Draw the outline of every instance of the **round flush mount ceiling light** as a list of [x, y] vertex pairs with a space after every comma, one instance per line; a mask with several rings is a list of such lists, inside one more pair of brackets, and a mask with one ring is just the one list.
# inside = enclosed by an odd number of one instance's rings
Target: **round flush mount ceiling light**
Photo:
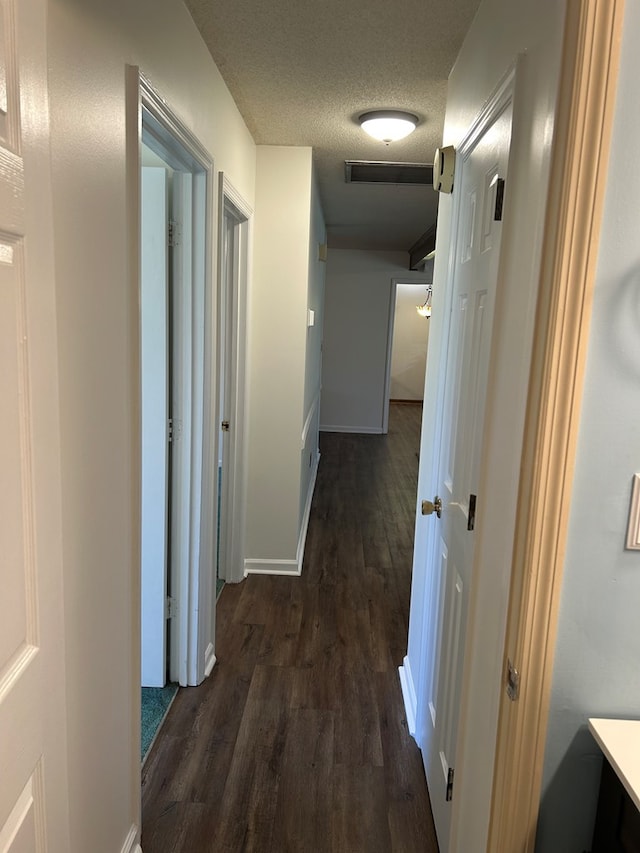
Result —
[[418, 124], [419, 120], [417, 116], [408, 112], [396, 110], [372, 110], [359, 115], [359, 122], [363, 130], [374, 138], [387, 144], [404, 138], [414, 131]]

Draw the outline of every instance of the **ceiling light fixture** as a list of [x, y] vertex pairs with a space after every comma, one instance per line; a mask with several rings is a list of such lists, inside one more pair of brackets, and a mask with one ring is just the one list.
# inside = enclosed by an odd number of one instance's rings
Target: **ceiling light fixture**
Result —
[[432, 291], [433, 289], [431, 284], [427, 288], [427, 294], [424, 304], [416, 306], [417, 313], [421, 316], [428, 319], [431, 317], [432, 307], [431, 308]]
[[372, 110], [359, 115], [359, 122], [363, 130], [374, 138], [387, 144], [404, 138], [414, 131], [420, 121], [417, 116], [409, 112], [394, 110]]

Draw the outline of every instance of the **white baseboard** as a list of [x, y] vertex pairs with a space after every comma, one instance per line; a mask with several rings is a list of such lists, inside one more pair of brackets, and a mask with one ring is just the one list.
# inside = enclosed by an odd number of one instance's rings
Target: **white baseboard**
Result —
[[205, 679], [211, 674], [217, 660], [214, 651], [213, 643], [209, 643], [205, 652], [205, 669], [204, 667]]
[[322, 432], [354, 433], [357, 434], [383, 434], [383, 430], [382, 426], [378, 427], [368, 427], [336, 425], [326, 425], [320, 424], [319, 429]]
[[417, 703], [414, 683], [408, 657], [406, 655], [403, 660], [403, 665], [399, 667], [399, 673], [409, 734], [416, 739], [416, 723]]
[[139, 828], [135, 824], [131, 826], [124, 843], [121, 849], [121, 853], [142, 853], [142, 849], [138, 843], [137, 840], [139, 836]]
[[300, 575], [297, 559], [278, 560], [276, 559], [255, 559], [249, 558], [244, 560], [244, 571], [245, 577], [251, 574], [292, 575]]
[[299, 536], [295, 560], [291, 559], [261, 559], [247, 558], [244, 562], [244, 571], [245, 577], [252, 574], [288, 575], [301, 576], [303, 559], [312, 501], [320, 458], [320, 454], [316, 453], [313, 469], [301, 521]]

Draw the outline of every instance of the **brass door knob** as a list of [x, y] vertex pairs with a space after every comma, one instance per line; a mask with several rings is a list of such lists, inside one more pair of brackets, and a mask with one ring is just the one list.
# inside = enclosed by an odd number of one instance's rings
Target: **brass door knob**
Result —
[[421, 509], [422, 515], [431, 515], [435, 513], [439, 519], [441, 518], [442, 512], [442, 501], [440, 497], [436, 495], [433, 501], [423, 500], [421, 504]]

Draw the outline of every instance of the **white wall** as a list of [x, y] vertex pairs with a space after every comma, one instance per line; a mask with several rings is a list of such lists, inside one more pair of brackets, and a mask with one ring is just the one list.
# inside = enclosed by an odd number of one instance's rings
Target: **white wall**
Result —
[[370, 433], [381, 433], [383, 429], [385, 382], [391, 290], [393, 277], [408, 281], [425, 278], [422, 274], [409, 272], [409, 253], [359, 250], [329, 249], [326, 280], [321, 410], [320, 421], [322, 430]]
[[300, 531], [301, 445], [305, 413], [304, 409], [308, 337], [307, 328], [307, 309], [311, 299], [317, 300], [316, 284], [310, 292], [309, 279], [310, 226], [312, 205], [312, 152], [310, 148], [259, 146], [257, 152], [253, 273], [250, 314], [248, 466], [245, 568], [250, 571], [296, 571]]
[[108, 4], [97, 0], [51, 0], [49, 21], [53, 188], [59, 349], [67, 689], [69, 752], [70, 853], [120, 851], [132, 826], [139, 821], [139, 656], [135, 649], [138, 620], [139, 529], [138, 482], [139, 474], [138, 293], [132, 285], [129, 256], [136, 225], [128, 217], [125, 142], [125, 65], [137, 63], [214, 157], [216, 169], [223, 169], [250, 204], [254, 197], [255, 146], [183, 4], [177, 0], [114, 0]]
[[[512, 411], [514, 416], [492, 422], [483, 460], [487, 471], [508, 471], [508, 475], [496, 483], [492, 493], [501, 497], [483, 514], [481, 534], [475, 544], [483, 568], [490, 564], [489, 554], [511, 554], [518, 481], [512, 474], [519, 469], [537, 287], [541, 250], [541, 236], [545, 210], [565, 4], [554, 0], [531, 3], [526, 0], [483, 0], [450, 77], [443, 143], [458, 145], [507, 71], [519, 57], [506, 204], [514, 215], [504, 221], [501, 252], [502, 281], [518, 284], [504, 290], [494, 321], [494, 346], [491, 365], [494, 405], [498, 411]], [[452, 805], [454, 826], [451, 851], [483, 850], [488, 827], [493, 762], [509, 579], [509, 558], [494, 564], [505, 567], [477, 601], [477, 618], [468, 625], [465, 664], [467, 677], [463, 718], [467, 736], [458, 742], [455, 793]], [[434, 282], [434, 310], [431, 322], [427, 370], [418, 497], [430, 495], [435, 474], [431, 432], [436, 416], [440, 363], [437, 357], [442, 340], [445, 319], [439, 309], [445, 302], [452, 221], [452, 197], [440, 196]], [[408, 648], [405, 672], [417, 691], [418, 703], [423, 702], [420, 683], [429, 676], [423, 670], [423, 643], [428, 632], [424, 622], [426, 523], [417, 517]], [[514, 383], [521, 391], [513, 396]]]
[[390, 400], [422, 400], [424, 395], [426, 360], [430, 320], [419, 315], [415, 307], [425, 302], [427, 288], [414, 285], [397, 284], [396, 295], [390, 377]]
[[[311, 212], [309, 240], [308, 308], [314, 312], [314, 325], [307, 328], [306, 343], [303, 421], [300, 494], [300, 517], [301, 533], [306, 534], [306, 517], [309, 511], [318, 463], [319, 426], [322, 362], [322, 348], [326, 262], [319, 259], [319, 245], [326, 245], [326, 229], [316, 181], [314, 174], [312, 183]], [[299, 549], [304, 544], [299, 540]]]
[[624, 551], [632, 475], [640, 470], [640, 448], [638, 428], [640, 421], [640, 257], [638, 200], [640, 193], [640, 114], [629, 106], [636, 103], [640, 64], [640, 4], [626, 3], [621, 67], [596, 284], [560, 611], [537, 848], [542, 853], [579, 853], [590, 848], [600, 769], [600, 752], [585, 727], [589, 716], [640, 718], [640, 551]]

